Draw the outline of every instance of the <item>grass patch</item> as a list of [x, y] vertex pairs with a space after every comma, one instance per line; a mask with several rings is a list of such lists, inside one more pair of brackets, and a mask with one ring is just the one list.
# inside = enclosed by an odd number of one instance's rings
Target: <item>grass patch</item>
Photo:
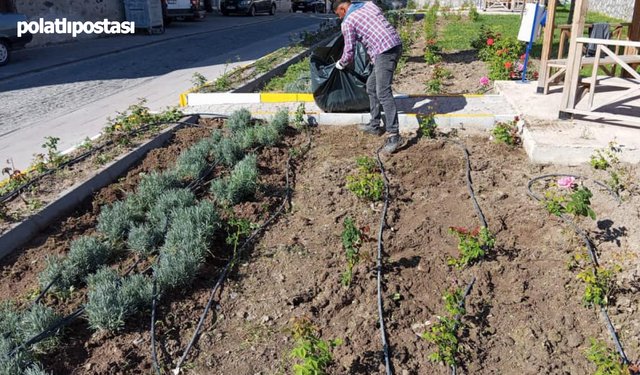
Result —
[[273, 79], [266, 84], [262, 90], [262, 92], [283, 92], [287, 84], [292, 84], [297, 81], [301, 73], [306, 72], [310, 72], [309, 58], [305, 58], [299, 62], [290, 66], [287, 70], [283, 76], [273, 78]]
[[[484, 25], [492, 30], [505, 36], [516, 38], [520, 27], [521, 20], [518, 13], [514, 15], [482, 15], [476, 22], [452, 22], [447, 25], [442, 37], [442, 46], [445, 51], [467, 50], [472, 49], [470, 42], [477, 37], [481, 25]], [[586, 23], [604, 22], [611, 23], [620, 23], [625, 21], [611, 17], [595, 12], [588, 12], [586, 19]], [[556, 16], [555, 25], [561, 25], [566, 24], [569, 12], [569, 5], [564, 6], [558, 5], [556, 12]], [[531, 52], [531, 56], [535, 58], [540, 58], [542, 49], [542, 43], [543, 39], [542, 36], [533, 44]], [[560, 31], [556, 29], [554, 35], [554, 40], [552, 50], [552, 57], [556, 58], [559, 49]], [[568, 45], [564, 50], [568, 52]]]

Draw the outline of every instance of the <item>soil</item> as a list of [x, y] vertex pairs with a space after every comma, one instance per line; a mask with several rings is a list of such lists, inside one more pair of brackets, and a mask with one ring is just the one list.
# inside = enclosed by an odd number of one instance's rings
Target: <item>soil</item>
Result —
[[[523, 150], [490, 141], [486, 135], [460, 132], [458, 139], [469, 148], [474, 191], [490, 228], [498, 241], [482, 263], [460, 270], [447, 266], [447, 257], [457, 257], [457, 238], [446, 231], [451, 225], [472, 228], [481, 225], [466, 186], [464, 157], [459, 148], [445, 140], [411, 139], [399, 153], [383, 160], [390, 185], [390, 202], [383, 238], [383, 304], [392, 365], [396, 374], [449, 374], [450, 369], [427, 358], [436, 348], [419, 336], [445, 312], [442, 293], [456, 284], [463, 289], [474, 275], [477, 279], [467, 299], [460, 342], [464, 352], [458, 374], [582, 374], [596, 371], [585, 355], [591, 337], [614, 347], [599, 311], [582, 306], [584, 284], [566, 266], [582, 244], [564, 222], [550, 215], [526, 193], [527, 182], [538, 175], [557, 172], [581, 174], [602, 180], [606, 175], [593, 172], [588, 165], [570, 168], [530, 165]], [[355, 266], [350, 288], [339, 284], [347, 263], [341, 239], [344, 218], [353, 217], [359, 227], [369, 228], [368, 236], [377, 239], [382, 203], [365, 203], [345, 188], [346, 177], [356, 171], [356, 157], [373, 156], [382, 139], [362, 134], [352, 127], [321, 127], [313, 132], [312, 149], [293, 166], [292, 210], [277, 219], [258, 239], [232, 270], [183, 369], [185, 374], [277, 374], [283, 367], [288, 374], [292, 362], [286, 358], [294, 343], [286, 332], [292, 317], [308, 316], [319, 329], [322, 340], [343, 339], [333, 351], [335, 361], [329, 374], [384, 374], [376, 292], [376, 241], [364, 242], [361, 253], [371, 255]], [[599, 219], [579, 222], [597, 247], [601, 265], [620, 264], [615, 292], [608, 311], [631, 361], [640, 360], [638, 308], [640, 285], [638, 249], [640, 216], [640, 199], [634, 195], [619, 205], [611, 197], [594, 187], [593, 206]], [[23, 300], [36, 285], [44, 254], [65, 253], [72, 238], [94, 232], [97, 205], [122, 198], [124, 192], [136, 185], [140, 172], [166, 167], [176, 153], [205, 133], [202, 129], [184, 129], [168, 147], [153, 154], [114, 185], [108, 187], [1, 265], [0, 298]], [[59, 349], [39, 357], [45, 368], [56, 374], [150, 374], [153, 370], [150, 347], [149, 316], [147, 311], [129, 322], [125, 331], [114, 333], [92, 332], [82, 318], [75, 321], [66, 331]], [[220, 272], [232, 252], [220, 232], [217, 246], [193, 286], [162, 299], [157, 315], [157, 348], [163, 374], [175, 367], [195, 327]], [[237, 215], [261, 224], [282, 201], [287, 147], [304, 145], [305, 135], [292, 133], [284, 145], [259, 151], [261, 190], [252, 201], [233, 207]], [[67, 308], [62, 301], [48, 302], [60, 310]], [[540, 193], [542, 184], [533, 187]]]

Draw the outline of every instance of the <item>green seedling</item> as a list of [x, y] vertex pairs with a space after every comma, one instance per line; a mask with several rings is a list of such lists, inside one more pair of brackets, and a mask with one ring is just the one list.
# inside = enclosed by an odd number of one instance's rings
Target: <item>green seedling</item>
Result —
[[301, 317], [291, 319], [292, 328], [288, 331], [296, 342], [295, 346], [291, 351], [289, 355], [289, 359], [297, 359], [299, 363], [295, 363], [291, 368], [294, 374], [299, 375], [327, 375], [326, 370], [333, 360], [331, 349], [343, 342], [339, 339], [329, 341], [321, 340], [318, 333], [319, 328], [311, 323], [308, 317]]
[[586, 307], [598, 306], [601, 307], [606, 307], [608, 304], [615, 287], [615, 273], [621, 270], [619, 266], [616, 265], [609, 269], [594, 268], [594, 266], [589, 266], [582, 272], [577, 275], [578, 279], [583, 281], [586, 285], [583, 300]]
[[484, 256], [486, 251], [490, 250], [495, 244], [495, 237], [492, 232], [485, 227], [470, 230], [459, 227], [450, 227], [448, 231], [452, 234], [457, 234], [459, 241], [458, 248], [461, 252], [460, 258], [449, 258], [447, 262], [459, 269], [472, 264]]
[[443, 362], [451, 366], [456, 365], [459, 352], [459, 342], [458, 333], [460, 329], [464, 328], [464, 324], [458, 321], [461, 316], [467, 313], [463, 303], [460, 303], [463, 293], [461, 289], [457, 288], [453, 288], [444, 292], [443, 295], [446, 304], [445, 308], [449, 313], [450, 317], [438, 317], [439, 321], [431, 326], [429, 331], [421, 335], [431, 343], [437, 346], [437, 351], [428, 356], [429, 360], [436, 362]]
[[359, 167], [358, 172], [354, 175], [347, 177], [347, 181], [346, 188], [354, 193], [359, 197], [367, 201], [375, 202], [381, 199], [384, 193], [384, 182], [380, 174], [376, 159], [367, 157], [363, 157], [356, 160]]

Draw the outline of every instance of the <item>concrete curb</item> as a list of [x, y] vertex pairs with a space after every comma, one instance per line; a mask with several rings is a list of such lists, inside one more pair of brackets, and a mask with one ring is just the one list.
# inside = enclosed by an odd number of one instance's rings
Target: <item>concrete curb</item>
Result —
[[[181, 106], [209, 105], [240, 104], [274, 103], [297, 102], [314, 102], [313, 94], [305, 93], [236, 93], [232, 92], [224, 93], [196, 93], [190, 90], [181, 95]], [[393, 96], [396, 99], [421, 98], [436, 98], [440, 97], [451, 98], [457, 97], [470, 98], [480, 98], [493, 96], [482, 94], [451, 94], [433, 95], [411, 94], [398, 94]]]
[[[185, 124], [178, 124], [164, 130], [160, 135], [136, 149], [122, 156], [90, 179], [62, 193], [59, 198], [49, 204], [39, 212], [22, 221], [4, 234], [0, 236], [0, 259], [12, 253], [15, 249], [29, 241], [43, 229], [50, 225], [61, 216], [71, 211], [79, 204], [98, 190], [108, 185], [114, 181], [151, 150], [159, 147], [172, 136], [175, 131], [185, 126]], [[189, 123], [197, 123], [198, 116], [185, 116], [179, 121]]]
[[[437, 126], [443, 128], [456, 128], [460, 129], [471, 128], [486, 131], [493, 129], [496, 121], [508, 121], [513, 120], [513, 115], [500, 115], [498, 116], [490, 114], [443, 114], [441, 115], [435, 115], [434, 120]], [[351, 125], [368, 123], [370, 119], [370, 113], [327, 113], [307, 112], [306, 120], [309, 124], [314, 125], [346, 126]], [[398, 119], [401, 132], [413, 132], [419, 128], [420, 120], [420, 114], [399, 114]], [[269, 120], [278, 112], [273, 111], [252, 111], [252, 116], [258, 119]], [[289, 111], [290, 115], [295, 115], [295, 112]]]

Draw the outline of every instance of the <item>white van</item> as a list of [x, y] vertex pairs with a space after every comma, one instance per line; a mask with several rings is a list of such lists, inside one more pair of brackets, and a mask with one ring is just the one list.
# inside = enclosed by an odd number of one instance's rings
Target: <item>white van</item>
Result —
[[203, 18], [206, 12], [205, 9], [205, 0], [162, 0], [166, 1], [168, 17], [173, 20], [179, 21], [195, 19], [196, 18]]

